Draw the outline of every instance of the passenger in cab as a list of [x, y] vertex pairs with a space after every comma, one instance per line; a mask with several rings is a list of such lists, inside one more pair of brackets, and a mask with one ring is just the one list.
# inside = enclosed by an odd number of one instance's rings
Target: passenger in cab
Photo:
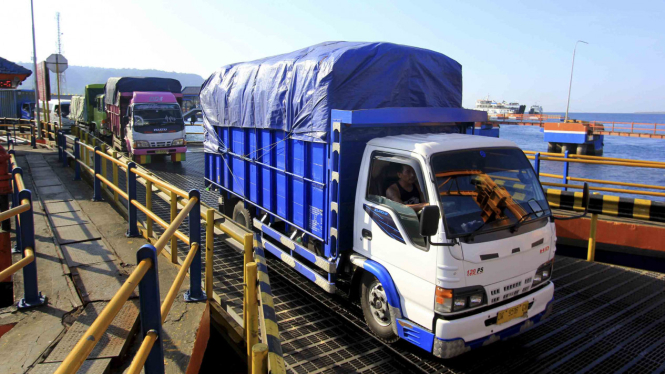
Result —
[[424, 196], [418, 184], [416, 173], [411, 166], [404, 164], [399, 164], [395, 163], [390, 166], [395, 168], [398, 180], [387, 188], [386, 193], [387, 198], [393, 201], [407, 206], [413, 209], [417, 212], [429, 204], [425, 202]]

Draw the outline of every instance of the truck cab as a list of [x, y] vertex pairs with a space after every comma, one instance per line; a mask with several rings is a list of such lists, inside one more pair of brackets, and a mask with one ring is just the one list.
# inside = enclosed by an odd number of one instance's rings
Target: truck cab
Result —
[[126, 123], [125, 132], [125, 138], [127, 150], [135, 161], [142, 163], [150, 162], [152, 156], [161, 155], [169, 155], [174, 162], [184, 161], [184, 155], [187, 149], [184, 123], [180, 107], [174, 95], [169, 92], [134, 92], [126, 113], [122, 120]]
[[[359, 294], [367, 323], [378, 336], [390, 341], [399, 336], [443, 358], [448, 358], [529, 327], [547, 314], [553, 295], [553, 286], [550, 280], [556, 237], [549, 206], [534, 170], [522, 151], [511, 141], [486, 137], [456, 134], [419, 134], [375, 138], [367, 143], [361, 163], [355, 200], [353, 250], [349, 260], [358, 268], [368, 267], [368, 261], [387, 276], [365, 273]], [[399, 189], [403, 197], [418, 197], [404, 202], [389, 191]]]
[[73, 125], [74, 125], [75, 121], [69, 118], [71, 101], [69, 100], [61, 100], [53, 99], [48, 101], [48, 107], [50, 122], [56, 124], [60, 121], [60, 118], [62, 118], [62, 122], [59, 127], [65, 132], [70, 132]]

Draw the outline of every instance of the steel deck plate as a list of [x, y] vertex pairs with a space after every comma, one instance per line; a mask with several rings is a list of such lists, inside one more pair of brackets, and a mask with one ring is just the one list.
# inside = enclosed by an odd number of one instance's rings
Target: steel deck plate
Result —
[[50, 215], [51, 220], [54, 227], [59, 227], [75, 225], [79, 225], [89, 223], [89, 221], [82, 211], [73, 211], [69, 212], [65, 212], [53, 214]]
[[56, 179], [51, 178], [49, 179], [44, 179], [34, 180], [33, 182], [38, 189], [41, 187], [54, 186], [61, 185], [62, 183], [59, 179], [55, 178]]
[[75, 201], [64, 201], [62, 202], [52, 202], [44, 204], [46, 211], [50, 214], [54, 214], [66, 212], [79, 211], [81, 210], [79, 204]]
[[[96, 301], [109, 301], [116, 293], [126, 280], [128, 275], [118, 262], [114, 261], [108, 261], [72, 268], [73, 279], [85, 304], [86, 303]], [[135, 290], [130, 298], [134, 298], [138, 296]]]
[[93, 240], [100, 239], [101, 235], [94, 225], [90, 224], [83, 224], [79, 225], [69, 226], [54, 227], [53, 230], [57, 241], [60, 245], [73, 243]]
[[[138, 304], [138, 300], [129, 300], [121, 309], [109, 327], [94, 348], [88, 357], [89, 359], [98, 358], [109, 358], [118, 357], [123, 351], [129, 343], [128, 338], [130, 333], [138, 323], [138, 317], [139, 311]], [[108, 303], [102, 302], [95, 302], [87, 305], [84, 311], [67, 331], [65, 335], [55, 348], [49, 355], [45, 362], [59, 362], [63, 361], [94, 321], [99, 314]]]
[[[112, 360], [109, 358], [100, 359], [86, 360], [79, 369], [76, 373], [89, 374], [106, 374]], [[53, 363], [43, 363], [37, 365], [27, 373], [31, 374], [53, 374], [61, 364], [58, 361]]]
[[117, 259], [115, 256], [109, 256], [109, 252], [105, 244], [102, 240], [94, 240], [68, 244], [60, 246], [64, 255], [67, 264], [70, 268], [82, 265], [87, 265], [109, 261], [113, 261]]

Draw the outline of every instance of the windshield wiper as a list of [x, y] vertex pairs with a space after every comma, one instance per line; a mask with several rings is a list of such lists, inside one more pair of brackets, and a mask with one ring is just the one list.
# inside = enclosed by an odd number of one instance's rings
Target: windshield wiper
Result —
[[547, 211], [545, 210], [537, 210], [539, 211], [534, 211], [530, 212], [525, 215], [523, 215], [512, 227], [511, 225], [510, 231], [511, 233], [515, 233], [521, 226], [524, 221], [529, 217], [532, 215], [540, 213], [544, 213]]
[[473, 231], [465, 235], [466, 239], [467, 237], [467, 242], [472, 242], [474, 238], [480, 231], [485, 225], [488, 222], [483, 222], [480, 226]]

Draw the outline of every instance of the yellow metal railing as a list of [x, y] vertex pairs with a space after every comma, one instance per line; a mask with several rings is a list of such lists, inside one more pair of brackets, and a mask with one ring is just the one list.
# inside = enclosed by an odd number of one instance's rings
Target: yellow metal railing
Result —
[[[557, 183], [541, 181], [542, 185], [549, 186], [560, 187], [567, 191], [568, 188], [581, 189], [582, 185], [576, 185], [568, 184], [569, 181], [583, 182], [616, 186], [641, 188], [639, 189], [633, 189], [591, 186], [590, 190], [610, 192], [634, 195], [665, 197], [665, 192], [651, 191], [642, 190], [644, 189], [665, 190], [665, 186], [651, 185], [647, 184], [575, 177], [569, 175], [569, 165], [572, 163], [646, 168], [657, 169], [665, 169], [665, 162], [616, 158], [610, 158], [597, 156], [577, 155], [567, 155], [563, 156], [559, 153], [524, 151], [528, 159], [536, 161], [535, 168], [539, 176], [548, 178], [561, 179], [564, 183]], [[540, 163], [543, 161], [559, 162], [564, 164], [563, 175], [540, 172]]]
[[[78, 136], [78, 140], [72, 136], [65, 136], [63, 142], [74, 141], [74, 149], [78, 143], [79, 155], [64, 151], [66, 157], [75, 158], [75, 165], [82, 165], [84, 171], [113, 192], [113, 201], [119, 205], [118, 197], [122, 197], [132, 206], [144, 213], [146, 218], [146, 228], [141, 230], [144, 237], [150, 241], [154, 235], [153, 223], [157, 224], [166, 230], [154, 243], [155, 250], [158, 255], [169, 243], [172, 262], [178, 263], [177, 244], [178, 239], [190, 247], [189, 253], [181, 263], [181, 267], [161, 306], [161, 323], [165, 319], [186, 276], [188, 270], [199, 250], [199, 242], [190, 242], [190, 238], [178, 229], [189, 213], [191, 226], [193, 206], [199, 205], [205, 208], [198, 213], [206, 225], [204, 285], [206, 296], [211, 297], [213, 293], [213, 260], [214, 238], [216, 229], [241, 243], [244, 249], [244, 270], [249, 265], [249, 275], [245, 274], [244, 281], [244, 321], [248, 350], [248, 364], [253, 373], [267, 373], [268, 366], [273, 373], [285, 372], [282, 357], [269, 349], [268, 345], [258, 342], [258, 326], [274, 326], [271, 330], [273, 335], [278, 334], [276, 330], [276, 321], [266, 322], [258, 309], [268, 305], [272, 309], [272, 297], [268, 300], [262, 300], [264, 289], [259, 292], [258, 279], [264, 279], [268, 285], [267, 274], [257, 274], [254, 253], [255, 243], [252, 234], [242, 230], [229, 227], [225, 217], [203, 203], [191, 197], [190, 193], [169, 184], [137, 166], [131, 166], [132, 162], [123, 158], [113, 151], [96, 149], [92, 144], [103, 144], [100, 140], [89, 134], [84, 130], [74, 126], [72, 133]], [[139, 350], [133, 360], [128, 373], [137, 373], [143, 368], [149, 355], [159, 338], [159, 331], [150, 329], [146, 334]], [[146, 189], [146, 205], [142, 204], [119, 186], [118, 175], [119, 170], [136, 176], [136, 182], [144, 185]], [[82, 363], [90, 352], [84, 342], [79, 342], [82, 346], [72, 351], [72, 358], [55, 373], [66, 373], [75, 372], [78, 367], [72, 364]], [[151, 211], [155, 193], [170, 205], [170, 224]], [[101, 330], [100, 334], [107, 329], [117, 312], [112, 314], [105, 314], [107, 321], [91, 326]], [[112, 180], [107, 179], [106, 168], [98, 170], [102, 160], [111, 163], [113, 174]], [[143, 264], [148, 268], [141, 274], [134, 274], [132, 292], [151, 267]], [[123, 292], [112, 299], [121, 306], [127, 300]]]
[[[58, 368], [56, 373], [76, 373], [110, 324], [149, 270], [154, 265], [152, 260], [147, 258], [140, 261], [135, 269], [116, 294], [111, 300]], [[190, 265], [199, 248], [199, 243], [192, 243], [187, 257], [161, 306], [161, 316], [160, 325], [164, 321], [184, 280]], [[188, 202], [171, 224], [167, 224], [164, 232], [154, 244], [155, 256], [162, 252], [171, 237], [177, 233], [177, 229], [199, 201], [196, 197], [191, 197]], [[140, 372], [159, 335], [157, 331], [148, 331], [144, 338], [139, 351], [134, 358], [129, 373], [136, 373]], [[140, 208], [146, 208], [136, 200], [130, 202]], [[112, 183], [107, 180], [103, 182], [114, 187]], [[185, 238], [188, 244], [189, 239]]]
[[0, 281], [6, 280], [20, 270], [23, 270], [23, 281], [24, 297], [16, 304], [19, 309], [42, 305], [45, 303], [45, 299], [38, 290], [38, 282], [35, 253], [34, 218], [33, 212], [32, 195], [30, 191], [26, 189], [21, 170], [18, 166], [11, 142], [9, 148], [9, 171], [12, 175], [10, 180], [13, 206], [12, 208], [0, 213], [0, 221], [5, 221], [15, 217], [16, 244], [23, 255], [22, 259], [0, 271]]

